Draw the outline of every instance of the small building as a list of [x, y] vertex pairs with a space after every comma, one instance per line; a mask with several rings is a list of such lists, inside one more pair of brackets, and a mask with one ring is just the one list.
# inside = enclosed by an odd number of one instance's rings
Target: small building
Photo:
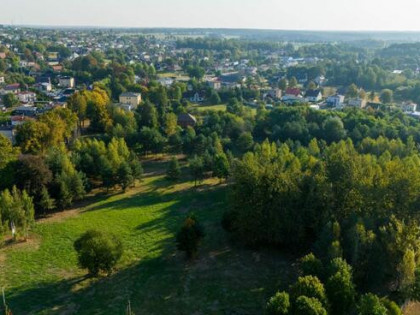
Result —
[[215, 90], [220, 90], [222, 86], [222, 84], [220, 80], [216, 78], [217, 79], [210, 79], [206, 81], [208, 82], [206, 82], [209, 87]]
[[281, 99], [282, 95], [282, 90], [278, 88], [273, 88], [275, 89], [271, 89], [266, 92], [268, 97], [272, 98], [273, 99]]
[[417, 108], [417, 104], [416, 104], [412, 102], [406, 102], [408, 103], [403, 103], [401, 106], [401, 107], [403, 111], [403, 112], [408, 113], [412, 113], [416, 112]]
[[318, 102], [322, 100], [322, 94], [321, 90], [317, 89], [311, 90], [313, 89], [309, 90], [308, 90], [305, 95], [307, 101], [310, 102]]
[[366, 100], [359, 98], [352, 98], [354, 99], [350, 99], [347, 101], [347, 105], [350, 106], [360, 108], [365, 108], [367, 103]]
[[6, 57], [6, 53], [4, 52], [0, 52], [0, 59], [5, 59]]
[[18, 83], [13, 83], [15, 84], [10, 84], [5, 86], [4, 88], [5, 94], [9, 93], [18, 94], [20, 91], [20, 84]]
[[33, 118], [28, 116], [20, 115], [14, 115], [16, 116], [11, 116], [11, 125], [15, 127], [23, 124], [28, 121], [35, 119]]
[[59, 86], [61, 87], [70, 88], [74, 88], [75, 86], [75, 79], [72, 77], [68, 76], [58, 77], [59, 82]]
[[335, 95], [329, 96], [326, 101], [327, 105], [336, 108], [342, 108], [344, 103], [344, 99], [345, 99], [344, 95], [336, 94]]
[[31, 103], [35, 102], [37, 98], [36, 93], [29, 91], [22, 91], [17, 94], [17, 96], [20, 102], [25, 103]]
[[19, 116], [34, 117], [38, 114], [38, 110], [37, 107], [31, 106], [20, 106], [16, 108], [12, 113], [13, 116]]
[[5, 82], [5, 77], [4, 76], [0, 76], [0, 84], [4, 84]]
[[119, 100], [121, 104], [127, 104], [131, 105], [134, 109], [141, 103], [142, 99], [141, 95], [140, 93], [126, 92], [124, 93], [123, 93], [119, 96]]
[[178, 121], [178, 125], [182, 127], [183, 128], [187, 128], [188, 126], [193, 127], [195, 126], [197, 122], [196, 118], [192, 115], [187, 113], [185, 115], [184, 113], [179, 115], [177, 121]]

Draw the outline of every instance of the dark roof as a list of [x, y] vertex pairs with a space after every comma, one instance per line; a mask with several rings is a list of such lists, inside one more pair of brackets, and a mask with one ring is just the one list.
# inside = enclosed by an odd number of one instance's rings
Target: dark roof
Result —
[[196, 119], [193, 115], [186, 113], [188, 114], [186, 114], [183, 113], [178, 115], [178, 122], [185, 123], [196, 123]]
[[316, 97], [322, 92], [318, 89], [314, 89], [316, 90], [307, 90], [306, 95], [306, 97]]

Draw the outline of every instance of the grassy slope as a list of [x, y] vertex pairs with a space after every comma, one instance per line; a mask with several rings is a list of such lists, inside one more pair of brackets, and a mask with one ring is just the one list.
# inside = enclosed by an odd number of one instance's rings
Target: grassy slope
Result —
[[[126, 193], [101, 198], [84, 209], [67, 212], [62, 215], [38, 223], [29, 242], [5, 248], [0, 251], [1, 285], [6, 287], [9, 305], [16, 314], [32, 313], [41, 314], [61, 313], [96, 314], [122, 314], [129, 298], [136, 314], [190, 314], [196, 312], [206, 314], [244, 313], [249, 314], [260, 313], [266, 300], [274, 291], [287, 285], [291, 276], [289, 272], [290, 260], [277, 253], [266, 251], [256, 252], [239, 248], [230, 242], [228, 236], [220, 227], [220, 220], [226, 204], [226, 188], [217, 184], [216, 180], [208, 180], [198, 189], [194, 189], [191, 181], [171, 185], [160, 175], [152, 175], [137, 188]], [[125, 252], [116, 272], [109, 277], [96, 280], [85, 278], [85, 271], [78, 269], [72, 244], [79, 235], [90, 228], [102, 229], [119, 235], [123, 241]], [[204, 225], [207, 234], [202, 244], [197, 262], [187, 263], [183, 255], [175, 250], [174, 235], [188, 211], [194, 211]]]

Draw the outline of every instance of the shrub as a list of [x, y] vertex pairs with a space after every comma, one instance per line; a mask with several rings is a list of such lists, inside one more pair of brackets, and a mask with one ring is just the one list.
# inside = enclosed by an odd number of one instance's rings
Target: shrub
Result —
[[327, 312], [320, 301], [318, 299], [305, 296], [301, 296], [297, 298], [295, 306], [295, 314], [298, 315], [327, 315]]
[[289, 313], [290, 305], [289, 294], [285, 292], [278, 292], [273, 296], [271, 297], [267, 303], [266, 308], [266, 310], [267, 314], [274, 315], [280, 315], [287, 314]]
[[102, 271], [107, 273], [111, 273], [113, 268], [121, 257], [123, 252], [123, 248], [121, 242], [115, 235], [109, 234], [105, 234], [104, 232], [93, 230], [89, 230], [83, 234], [80, 238], [75, 241], [74, 247], [78, 254], [79, 267], [88, 269], [89, 273], [96, 276]]
[[191, 259], [196, 255], [198, 248], [199, 243], [204, 235], [203, 229], [197, 220], [194, 215], [191, 215], [186, 218], [183, 225], [180, 230], [177, 234], [176, 239], [178, 249], [186, 252], [187, 258]]

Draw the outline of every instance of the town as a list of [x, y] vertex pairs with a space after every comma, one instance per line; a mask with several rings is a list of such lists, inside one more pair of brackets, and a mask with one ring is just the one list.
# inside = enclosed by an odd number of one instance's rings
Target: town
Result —
[[268, 314], [308, 315], [347, 314], [411, 315], [420, 313], [420, 107], [420, 34], [407, 32], [336, 32], [229, 29], [73, 27], [16, 26], [0, 25], [0, 283], [4, 314]]

